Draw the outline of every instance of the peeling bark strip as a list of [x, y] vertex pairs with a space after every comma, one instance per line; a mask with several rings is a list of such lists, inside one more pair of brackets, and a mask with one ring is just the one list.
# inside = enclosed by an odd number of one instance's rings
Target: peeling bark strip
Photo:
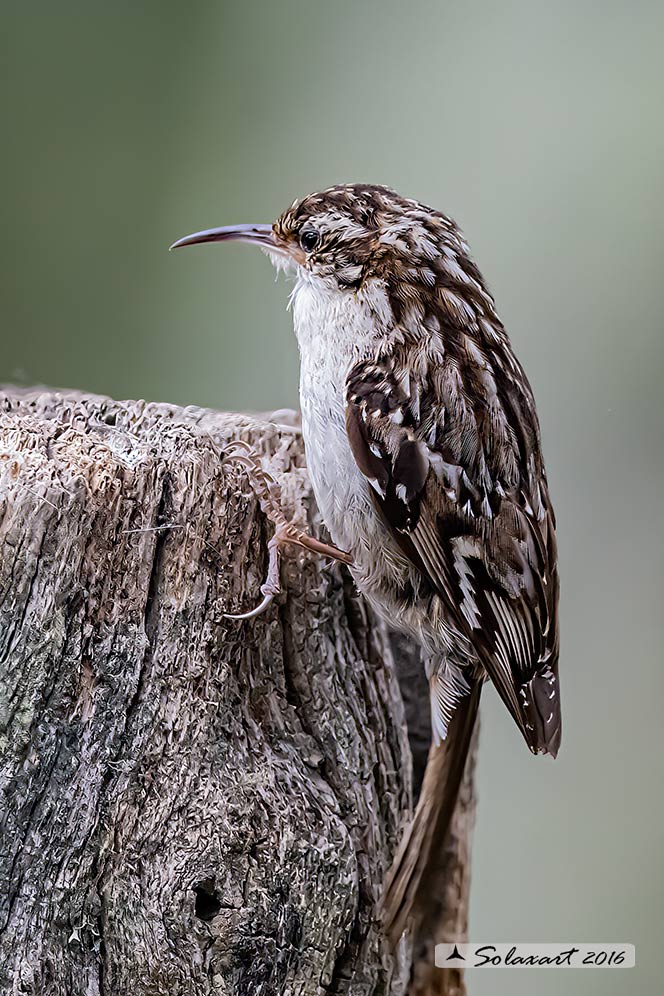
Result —
[[[463, 932], [466, 921], [469, 837], [473, 808], [471, 770], [441, 869], [437, 921], [393, 958], [382, 941], [373, 908], [409, 806], [411, 763], [390, 639], [352, 590], [347, 574], [310, 556], [287, 552], [281, 568], [287, 595], [256, 621], [234, 622], [221, 615], [253, 605], [263, 576], [268, 529], [238, 465], [221, 463], [220, 448], [235, 437], [256, 445], [282, 484], [285, 508], [297, 521], [315, 520], [299, 434], [247, 417], [68, 393], [0, 392], [0, 992], [17, 996], [311, 996], [459, 992], [459, 977], [433, 971], [432, 941]], [[406, 680], [416, 765], [427, 745], [426, 687], [418, 705], [411, 676], [420, 672], [416, 653], [398, 643]], [[410, 984], [412, 946], [418, 955]]]

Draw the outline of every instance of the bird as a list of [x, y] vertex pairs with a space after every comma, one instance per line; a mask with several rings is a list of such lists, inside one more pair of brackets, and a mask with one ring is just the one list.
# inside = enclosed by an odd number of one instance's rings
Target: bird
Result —
[[[306, 462], [315, 498], [332, 543], [320, 544], [280, 519], [271, 553], [283, 542], [296, 542], [346, 563], [358, 589], [378, 614], [420, 644], [428, 681], [432, 737], [425, 774], [414, 816], [402, 839], [385, 882], [380, 911], [386, 934], [394, 942], [426, 915], [428, 874], [449, 830], [476, 722], [481, 689], [492, 682], [531, 752], [557, 756], [561, 738], [558, 605], [559, 591], [555, 520], [542, 453], [540, 429], [533, 392], [496, 310], [495, 302], [456, 222], [441, 212], [378, 184], [341, 184], [298, 199], [271, 224], [226, 226], [197, 232], [175, 242], [171, 248], [236, 239], [261, 248], [276, 266], [295, 275], [290, 301], [300, 357], [300, 407]], [[263, 603], [252, 613], [263, 610], [278, 589], [274, 559]]]

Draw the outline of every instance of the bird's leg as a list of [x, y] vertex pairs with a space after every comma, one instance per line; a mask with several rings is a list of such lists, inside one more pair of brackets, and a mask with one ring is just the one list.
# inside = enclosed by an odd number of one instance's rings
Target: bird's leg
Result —
[[250, 485], [265, 515], [275, 525], [275, 532], [268, 544], [268, 569], [266, 579], [260, 589], [263, 599], [254, 609], [242, 614], [223, 613], [226, 619], [250, 619], [263, 613], [281, 589], [279, 569], [279, 555], [281, 547], [290, 544], [298, 545], [310, 551], [347, 564], [354, 562], [352, 556], [333, 545], [324, 543], [309, 535], [287, 520], [281, 508], [281, 491], [278, 483], [271, 474], [264, 469], [256, 452], [245, 441], [240, 440], [232, 442], [224, 453], [224, 458], [239, 463], [245, 468]]

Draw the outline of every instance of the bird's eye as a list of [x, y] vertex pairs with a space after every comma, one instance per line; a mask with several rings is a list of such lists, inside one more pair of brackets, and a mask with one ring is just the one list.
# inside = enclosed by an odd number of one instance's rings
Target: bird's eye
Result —
[[307, 252], [312, 252], [318, 245], [320, 241], [320, 233], [314, 229], [304, 229], [300, 234], [300, 246]]

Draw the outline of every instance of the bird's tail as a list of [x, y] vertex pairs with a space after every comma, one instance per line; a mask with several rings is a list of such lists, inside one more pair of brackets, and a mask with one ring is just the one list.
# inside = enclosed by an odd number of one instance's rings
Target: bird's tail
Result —
[[454, 811], [476, 720], [482, 683], [481, 679], [472, 681], [470, 693], [459, 701], [449, 724], [446, 738], [439, 746], [431, 745], [421, 790], [413, 819], [400, 844], [385, 883], [381, 905], [383, 927], [394, 947], [410, 921], [419, 922], [426, 911], [427, 886], [430, 878], [429, 874], [439, 858]]

